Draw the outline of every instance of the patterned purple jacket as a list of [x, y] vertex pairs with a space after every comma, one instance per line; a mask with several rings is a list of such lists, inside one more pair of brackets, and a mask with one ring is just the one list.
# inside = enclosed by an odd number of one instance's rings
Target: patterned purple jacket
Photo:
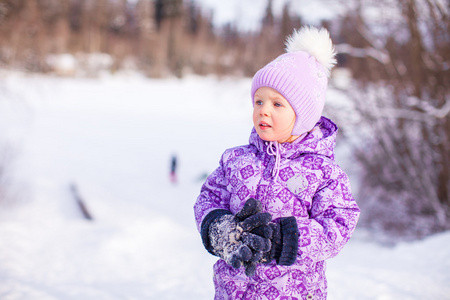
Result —
[[331, 120], [322, 117], [314, 129], [302, 140], [281, 144], [277, 162], [276, 155], [268, 149], [269, 143], [261, 140], [253, 128], [249, 144], [226, 150], [222, 156], [219, 167], [208, 177], [194, 206], [195, 216], [199, 232], [204, 218], [209, 212], [218, 209], [226, 209], [234, 214], [242, 208], [246, 200], [252, 197], [261, 201], [265, 211], [271, 213], [274, 220], [281, 217], [296, 216], [299, 232], [299, 249], [296, 262], [291, 266], [276, 265], [275, 261], [268, 265], [259, 265], [254, 277], [246, 277], [243, 266], [237, 271], [220, 259], [214, 266], [214, 280], [216, 292], [215, 299], [267, 299], [271, 300], [326, 299], [327, 291], [327, 284], [325, 276], [325, 260], [336, 256], [346, 243], [352, 234], [358, 221], [360, 211], [351, 193], [348, 177], [336, 163], [334, 159], [334, 149], [337, 127]]

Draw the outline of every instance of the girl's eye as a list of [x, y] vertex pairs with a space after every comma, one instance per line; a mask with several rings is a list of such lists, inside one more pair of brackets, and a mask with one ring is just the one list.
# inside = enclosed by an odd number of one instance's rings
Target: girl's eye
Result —
[[262, 105], [262, 101], [260, 100], [256, 100], [255, 103], [257, 105]]
[[278, 107], [282, 107], [282, 104], [277, 102], [273, 104], [275, 105], [273, 106]]

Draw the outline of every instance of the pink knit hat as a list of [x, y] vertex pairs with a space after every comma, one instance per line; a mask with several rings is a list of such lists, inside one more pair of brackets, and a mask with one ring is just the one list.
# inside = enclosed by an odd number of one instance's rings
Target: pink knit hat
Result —
[[253, 77], [251, 93], [253, 105], [255, 92], [261, 87], [270, 87], [276, 90], [285, 97], [292, 107], [296, 114], [296, 120], [291, 135], [301, 135], [311, 130], [319, 120], [323, 110], [328, 79], [331, 70], [336, 63], [335, 52], [327, 29], [319, 29], [312, 27], [303, 27], [297, 31], [295, 29], [293, 33], [286, 41], [286, 53], [281, 55], [258, 71]]

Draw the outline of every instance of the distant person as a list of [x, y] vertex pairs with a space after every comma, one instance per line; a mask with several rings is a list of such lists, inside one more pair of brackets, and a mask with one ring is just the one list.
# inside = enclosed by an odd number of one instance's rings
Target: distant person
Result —
[[322, 116], [328, 79], [331, 70], [336, 62], [334, 48], [327, 30], [304, 26], [287, 39], [286, 52], [259, 70], [253, 77], [251, 91], [253, 106], [253, 127], [248, 145], [228, 149], [223, 153], [219, 166], [207, 179], [194, 206], [195, 218], [204, 245], [208, 252], [221, 258], [214, 266], [215, 299], [255, 299], [274, 300], [327, 299], [326, 267], [325, 260], [337, 255], [352, 235], [358, 220], [360, 211], [352, 195], [348, 175], [335, 163], [334, 147], [338, 127], [330, 120]]
[[170, 181], [175, 184], [176, 182], [177, 184], [177, 176], [176, 172], [177, 168], [177, 157], [176, 155], [172, 155], [171, 159], [170, 168]]

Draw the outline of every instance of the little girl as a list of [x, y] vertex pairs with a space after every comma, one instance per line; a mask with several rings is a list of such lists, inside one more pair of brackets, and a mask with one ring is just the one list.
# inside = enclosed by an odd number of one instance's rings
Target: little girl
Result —
[[253, 104], [253, 127], [248, 145], [232, 148], [225, 151], [221, 158], [219, 167], [208, 177], [194, 206], [196, 222], [206, 249], [212, 254], [221, 258], [214, 266], [215, 299], [265, 299], [272, 300], [327, 299], [327, 282], [325, 276], [325, 260], [336, 256], [350, 238], [357, 223], [360, 211], [352, 195], [348, 177], [335, 161], [334, 154], [335, 140], [338, 128], [332, 121], [322, 116], [328, 79], [331, 70], [336, 62], [334, 49], [327, 30], [310, 27], [303, 27], [291, 35], [286, 41], [286, 52], [259, 70], [253, 77], [251, 92]]

